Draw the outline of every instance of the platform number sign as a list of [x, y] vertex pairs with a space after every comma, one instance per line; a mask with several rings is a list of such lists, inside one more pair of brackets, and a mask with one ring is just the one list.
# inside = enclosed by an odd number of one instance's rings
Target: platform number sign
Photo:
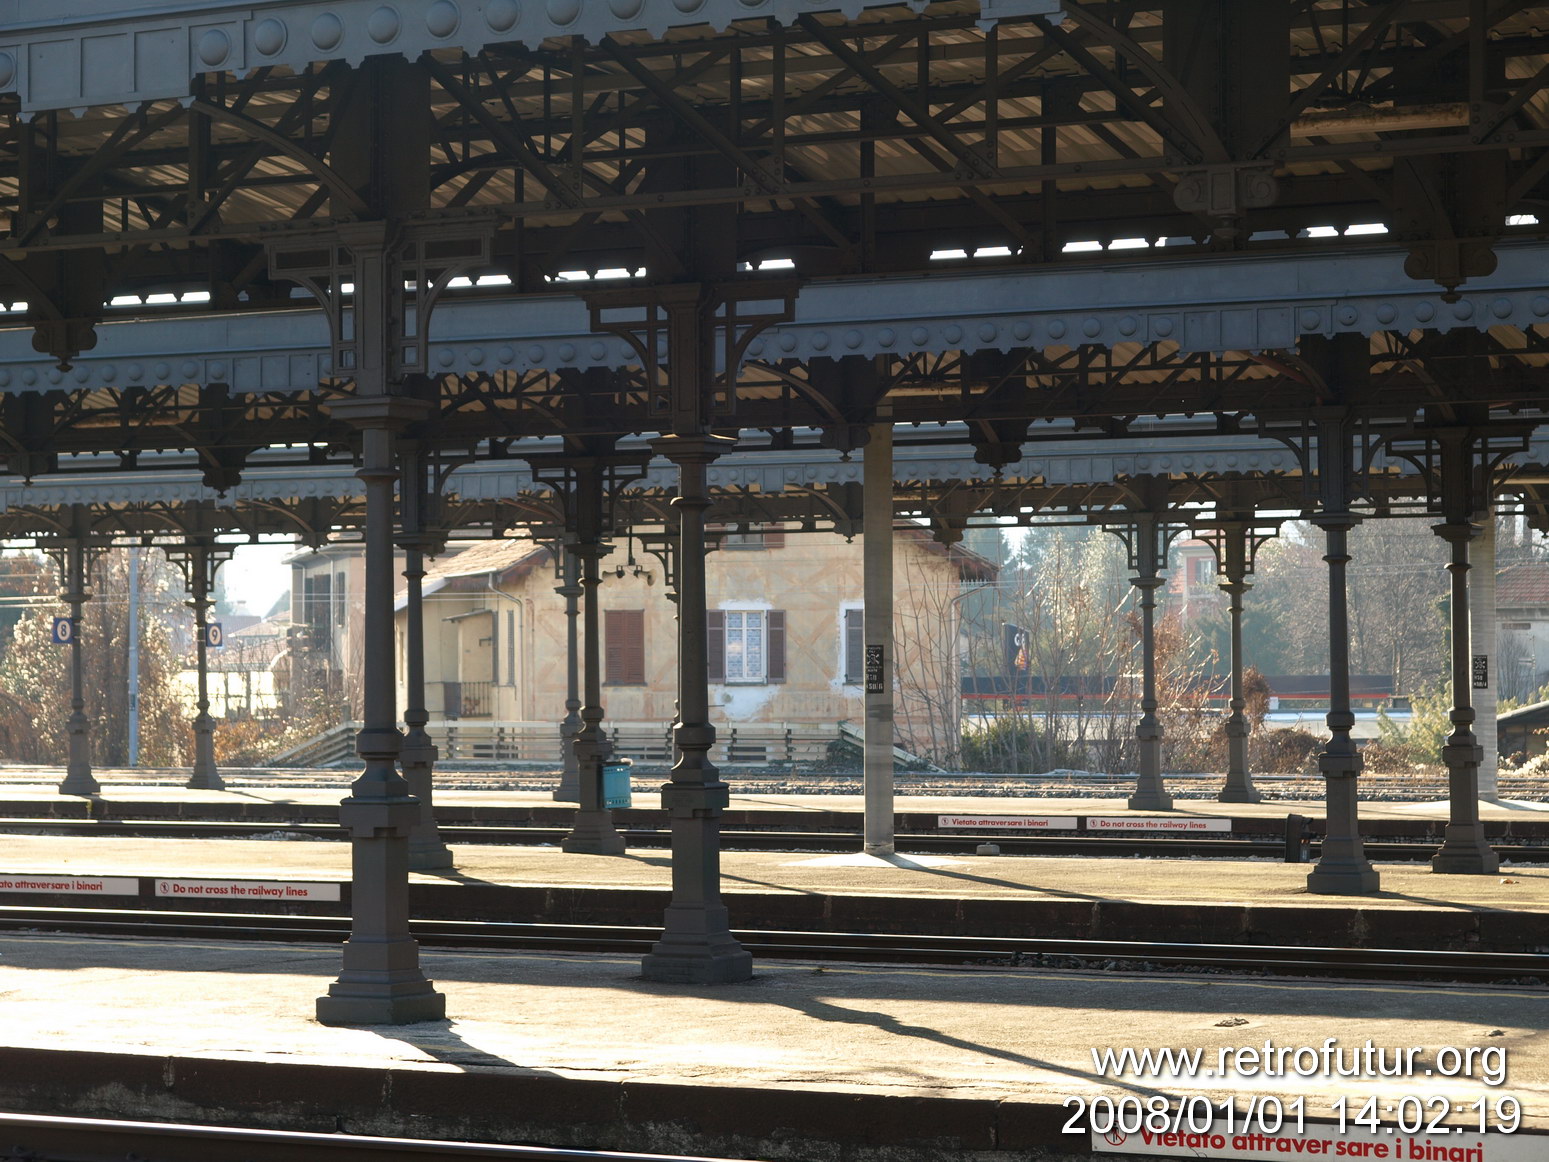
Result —
[[865, 693], [885, 693], [884, 674], [884, 647], [879, 644], [866, 644], [864, 653], [865, 683]]
[[205, 625], [204, 630], [205, 643], [208, 648], [218, 649], [224, 646], [224, 635], [221, 623], [217, 622], [210, 622]]
[[54, 644], [63, 645], [70, 645], [75, 640], [75, 624], [74, 619], [67, 617], [55, 617], [52, 622], [51, 639]]
[[1478, 690], [1485, 690], [1490, 688], [1489, 669], [1489, 655], [1474, 655], [1472, 659], [1472, 688]]

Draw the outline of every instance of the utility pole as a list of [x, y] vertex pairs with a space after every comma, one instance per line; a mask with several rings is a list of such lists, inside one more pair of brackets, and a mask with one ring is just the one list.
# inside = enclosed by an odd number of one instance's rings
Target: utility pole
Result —
[[139, 627], [140, 603], [139, 570], [140, 564], [139, 549], [132, 547], [128, 550], [128, 618], [127, 639], [128, 767], [138, 767], [140, 741], [140, 706]]

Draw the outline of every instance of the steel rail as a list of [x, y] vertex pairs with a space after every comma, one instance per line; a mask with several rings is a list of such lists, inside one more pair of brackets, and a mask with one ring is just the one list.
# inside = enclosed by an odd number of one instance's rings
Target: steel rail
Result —
[[[804, 931], [742, 930], [733, 933], [741, 945], [762, 958], [876, 963], [1144, 971], [1170, 969], [1383, 979], [1542, 984], [1549, 982], [1549, 954], [1302, 946]], [[0, 931], [191, 940], [333, 942], [349, 936], [348, 917], [19, 906], [0, 906]], [[646, 953], [660, 934], [659, 928], [642, 926], [537, 924], [504, 921], [414, 920], [410, 930], [425, 947], [634, 955]]]
[[213, 1158], [242, 1158], [257, 1162], [313, 1162], [317, 1159], [368, 1159], [379, 1162], [403, 1159], [415, 1162], [460, 1162], [483, 1159], [501, 1162], [732, 1162], [687, 1155], [665, 1155], [409, 1139], [106, 1119], [0, 1114], [0, 1139], [10, 1146], [5, 1155], [37, 1162], [122, 1162], [125, 1158], [152, 1157], [158, 1162], [209, 1162]]

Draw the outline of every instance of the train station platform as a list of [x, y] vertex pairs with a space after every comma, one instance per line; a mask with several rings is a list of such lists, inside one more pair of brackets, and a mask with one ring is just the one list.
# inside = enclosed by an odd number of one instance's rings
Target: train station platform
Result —
[[[230, 790], [206, 791], [140, 782], [105, 783], [100, 794], [89, 797], [59, 795], [52, 783], [5, 783], [0, 786], [0, 818], [233, 820], [282, 823], [335, 821], [347, 779], [340, 777], [337, 786], [254, 785], [252, 780]], [[1130, 812], [1123, 797], [900, 794], [895, 798], [895, 823], [900, 836], [939, 832], [943, 816], [1150, 817], [1229, 819], [1238, 835], [1281, 835], [1289, 813], [1307, 817], [1319, 832], [1323, 810], [1321, 801], [1280, 799], [1251, 804], [1228, 804], [1202, 799], [1179, 799], [1169, 812]], [[801, 830], [859, 830], [863, 801], [861, 795], [734, 790], [724, 818], [724, 826]], [[441, 824], [561, 825], [569, 823], [574, 807], [543, 791], [436, 788], [436, 817]], [[1385, 836], [1425, 837], [1440, 835], [1448, 814], [1446, 802], [1382, 800], [1361, 803], [1364, 832], [1375, 839]], [[1481, 814], [1492, 837], [1549, 839], [1549, 802], [1505, 800], [1481, 805]], [[632, 808], [614, 813], [619, 826], [657, 826], [665, 819], [655, 781], [637, 776]]]
[[[644, 983], [633, 957], [426, 951], [422, 963], [448, 999], [449, 1020], [408, 1027], [326, 1028], [310, 1020], [314, 1000], [338, 970], [338, 950], [328, 947], [0, 934], [0, 1110], [202, 1123], [820, 1162], [995, 1162], [1094, 1158], [1086, 1133], [1061, 1133], [1082, 1098], [1236, 1101], [1236, 1114], [1276, 1107], [1328, 1136], [1342, 1096], [1350, 1113], [1376, 1096], [1389, 1143], [1405, 1095], [1450, 1102], [1449, 1125], [1473, 1128], [1483, 1098], [1491, 1126], [1517, 1102], [1523, 1115], [1517, 1134], [1491, 1134], [1480, 1153], [1462, 1154], [1465, 1135], [1428, 1134], [1465, 1162], [1529, 1162], [1549, 1155], [1549, 1068], [1544, 990], [1502, 986], [1386, 985], [1201, 976], [761, 963], [752, 982], [708, 988]], [[1104, 1076], [1093, 1049], [1202, 1049], [1199, 1071]], [[1342, 1047], [1415, 1048], [1400, 1075], [1339, 1077], [1319, 1056], [1332, 1037]], [[1243, 1077], [1237, 1051], [1264, 1052], [1281, 1054], [1281, 1071]], [[1449, 1154], [1365, 1154], [1449, 1160]], [[1275, 1157], [1203, 1151], [1202, 1157]]]
[[[1500, 952], [1549, 951], [1549, 865], [1508, 866], [1495, 876], [1442, 876], [1414, 863], [1381, 863], [1382, 893], [1358, 898], [1312, 895], [1305, 890], [1306, 865], [1244, 859], [862, 855], [856, 852], [814, 853], [729, 851], [722, 855], [723, 884], [736, 928], [958, 936], [1035, 936], [1064, 939], [1155, 940], [1380, 948], [1407, 947]], [[207, 909], [240, 901], [240, 907], [297, 914], [338, 914], [349, 905], [349, 845], [324, 841], [73, 837], [10, 834], [0, 855], [0, 904], [74, 906], [89, 898], [94, 907]], [[457, 845], [454, 870], [411, 874], [410, 905], [417, 918], [654, 926], [668, 899], [670, 855], [661, 849], [633, 849], [621, 857], [564, 853], [555, 846]], [[271, 898], [221, 892], [211, 885], [260, 883], [327, 884], [329, 891], [299, 891]]]

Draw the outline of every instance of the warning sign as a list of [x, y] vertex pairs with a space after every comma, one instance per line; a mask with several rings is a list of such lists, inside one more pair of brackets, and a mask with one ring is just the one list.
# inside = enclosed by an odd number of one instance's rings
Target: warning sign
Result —
[[1079, 826], [1079, 818], [1070, 816], [987, 816], [939, 815], [938, 827], [944, 829], [973, 829], [1003, 831], [1022, 831], [1033, 832], [1053, 830], [1076, 830]]
[[139, 880], [128, 877], [93, 877], [9, 874], [0, 876], [0, 893], [28, 893], [94, 895], [138, 895]]
[[1376, 1135], [1361, 1126], [1340, 1134], [1338, 1127], [1308, 1124], [1302, 1133], [1237, 1133], [1140, 1130], [1129, 1134], [1115, 1129], [1106, 1133], [1091, 1132], [1091, 1149], [1097, 1154], [1266, 1162], [1284, 1162], [1288, 1158], [1360, 1158], [1410, 1162], [1538, 1162], [1549, 1153], [1549, 1141], [1539, 1136], [1445, 1132], [1412, 1135], [1395, 1134], [1391, 1125]]
[[221, 881], [157, 879], [155, 883], [155, 894], [159, 897], [188, 898], [209, 898], [255, 900], [260, 899], [291, 901], [337, 901], [341, 899], [340, 885], [336, 883], [319, 883], [264, 881]]
[[1231, 820], [1222, 818], [1188, 817], [1087, 817], [1086, 822], [1087, 830], [1121, 832], [1146, 831], [1178, 832], [1191, 833], [1228, 832], [1232, 830]]

